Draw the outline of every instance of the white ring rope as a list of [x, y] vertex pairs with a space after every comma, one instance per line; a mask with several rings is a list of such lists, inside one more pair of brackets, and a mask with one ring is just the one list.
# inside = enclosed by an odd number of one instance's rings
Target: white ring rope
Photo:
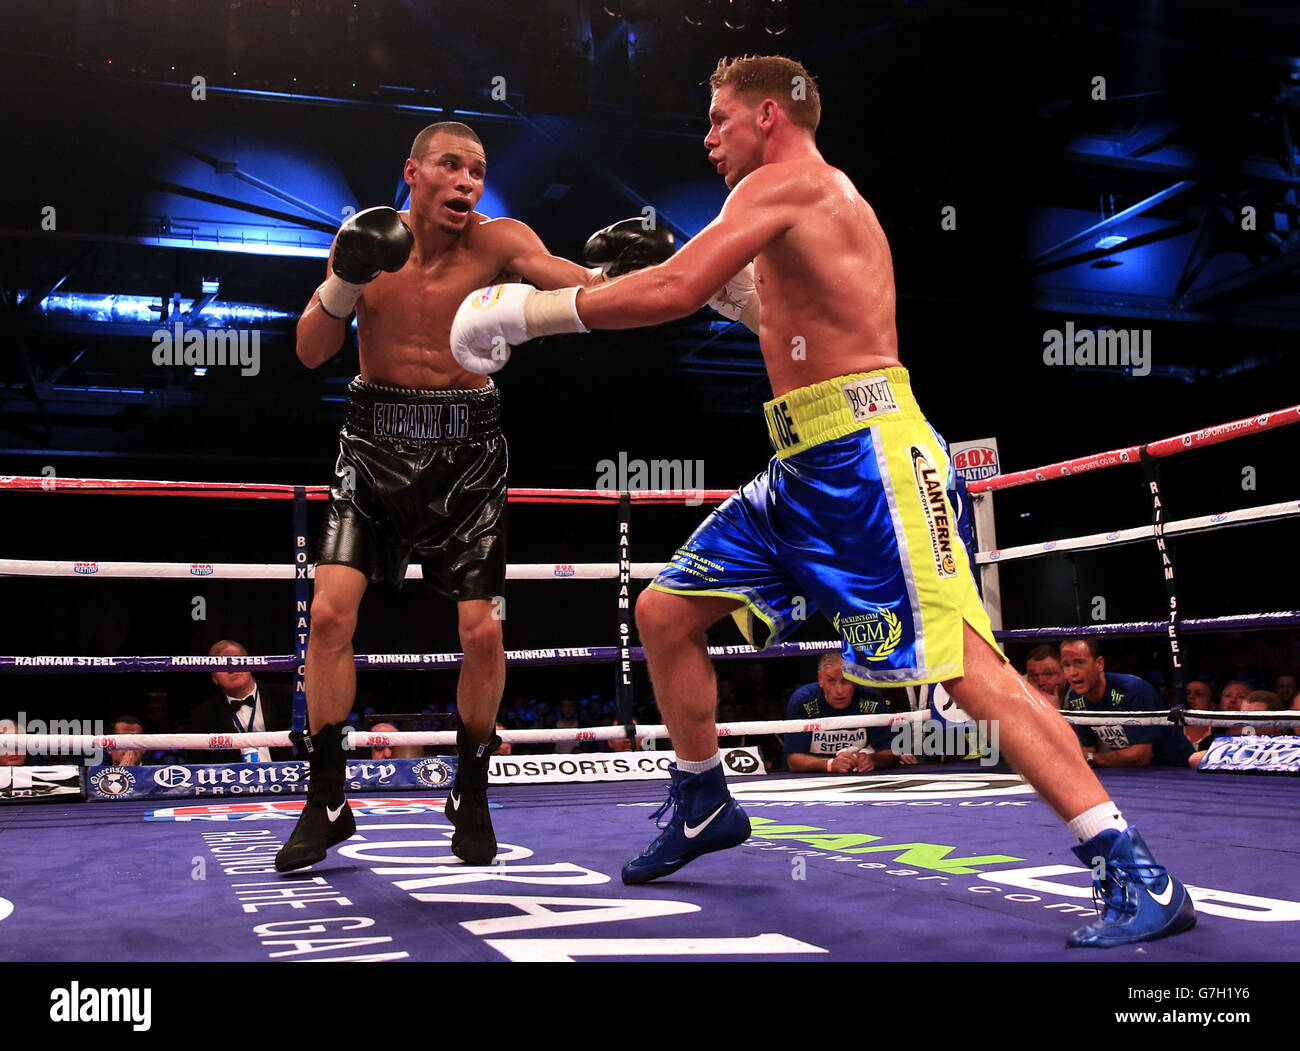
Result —
[[[0, 576], [41, 577], [95, 576], [132, 579], [187, 579], [195, 577], [250, 580], [296, 580], [296, 567], [292, 564], [170, 562], [0, 559]], [[1006, 548], [976, 552], [976, 565], [998, 564], [1057, 552], [1093, 550], [1109, 546], [1132, 543], [1152, 538], [1155, 534], [1152, 524], [1120, 530], [1077, 536]], [[1300, 501], [1290, 501], [1168, 522], [1164, 527], [1165, 535], [1190, 534], [1257, 522], [1280, 521], [1300, 516]], [[507, 580], [612, 580], [620, 578], [621, 568], [618, 563], [539, 563], [507, 565]], [[631, 579], [652, 579], [666, 566], [666, 562], [630, 562], [629, 569]], [[421, 580], [423, 573], [417, 564], [406, 569], [405, 579]], [[315, 566], [307, 567], [308, 578], [314, 578]]]
[[[290, 746], [289, 731], [222, 734], [202, 733], [91, 735], [14, 734], [0, 735], [0, 749], [44, 749], [61, 744], [73, 751], [101, 749], [150, 750], [225, 750]], [[717, 725], [718, 737], [737, 737], [753, 734], [804, 732], [884, 726], [924, 721], [930, 713], [923, 711], [838, 717], [815, 720], [783, 720], [728, 723]], [[502, 742], [517, 744], [602, 741], [627, 738], [623, 725], [501, 731]], [[357, 748], [411, 745], [432, 746], [456, 745], [455, 731], [396, 731], [392, 732], [352, 731], [344, 747]], [[670, 737], [666, 725], [648, 724], [635, 726], [637, 739], [662, 739]]]
[[[287, 747], [291, 744], [288, 731], [222, 734], [200, 733], [98, 735], [0, 734], [0, 750], [32, 751], [41, 754], [75, 754], [97, 750], [190, 750], [197, 751]], [[929, 709], [908, 712], [826, 718], [819, 720], [782, 720], [737, 722], [716, 725], [718, 737], [793, 733], [926, 723], [932, 717]], [[589, 727], [502, 731], [500, 735], [504, 743], [521, 744], [609, 741], [628, 737], [622, 725]], [[1300, 727], [1300, 712], [1229, 712], [1194, 710], [1187, 712], [1184, 724], [1198, 726]], [[345, 736], [345, 749], [396, 746], [450, 746], [456, 743], [455, 731], [396, 731], [392, 732], [354, 731]], [[1173, 726], [1166, 713], [1062, 713], [1074, 725], [1152, 725]], [[659, 724], [636, 725], [637, 740], [664, 739], [670, 737], [666, 726]]]
[[[1113, 545], [1130, 543], [1154, 537], [1155, 532], [1152, 524], [1102, 533], [1098, 533], [976, 553], [975, 560], [978, 565], [1000, 564], [1014, 560], [1040, 556], [1054, 552], [1090, 550]], [[1278, 521], [1300, 516], [1300, 501], [1283, 502], [1169, 522], [1163, 526], [1164, 535], [1188, 534], [1255, 522]]]

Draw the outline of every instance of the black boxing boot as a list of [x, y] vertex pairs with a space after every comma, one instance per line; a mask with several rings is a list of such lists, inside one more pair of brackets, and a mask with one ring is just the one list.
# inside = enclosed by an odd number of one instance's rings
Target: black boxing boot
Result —
[[452, 852], [468, 865], [490, 865], [497, 854], [497, 844], [491, 822], [487, 798], [488, 766], [492, 754], [501, 744], [501, 738], [495, 734], [485, 743], [476, 742], [463, 727], [457, 733], [458, 766], [456, 777], [443, 812], [456, 828], [452, 838]]
[[345, 760], [342, 749], [342, 731], [346, 723], [330, 724], [313, 736], [297, 730], [290, 734], [297, 756], [305, 756], [311, 765], [307, 802], [288, 841], [276, 855], [275, 866], [278, 871], [286, 872], [316, 864], [324, 859], [329, 848], [350, 838], [356, 831], [356, 825], [344, 792]]

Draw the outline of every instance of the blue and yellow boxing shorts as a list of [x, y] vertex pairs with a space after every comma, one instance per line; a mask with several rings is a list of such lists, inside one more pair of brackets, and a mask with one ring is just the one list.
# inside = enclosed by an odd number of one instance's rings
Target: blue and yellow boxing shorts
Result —
[[962, 675], [963, 624], [965, 620], [1001, 654], [978, 594], [947, 492], [951, 468], [945, 443], [929, 425], [912, 395], [907, 370], [900, 367], [844, 376], [797, 389], [765, 403], [765, 415], [776, 454], [764, 472], [715, 509], [649, 586], [666, 593], [734, 597], [745, 603], [732, 615], [749, 643], [760, 649], [781, 641], [818, 609], [830, 620], [843, 641], [844, 675], [857, 682], [899, 686], [945, 681]]

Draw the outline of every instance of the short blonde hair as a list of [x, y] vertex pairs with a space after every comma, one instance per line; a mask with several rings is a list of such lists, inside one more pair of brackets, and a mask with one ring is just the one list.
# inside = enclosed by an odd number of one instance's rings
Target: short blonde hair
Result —
[[814, 135], [819, 124], [821, 109], [820, 97], [815, 80], [802, 64], [782, 56], [746, 56], [721, 59], [709, 79], [709, 85], [715, 91], [723, 86], [729, 86], [747, 102], [754, 103], [770, 98], [779, 104], [795, 125]]

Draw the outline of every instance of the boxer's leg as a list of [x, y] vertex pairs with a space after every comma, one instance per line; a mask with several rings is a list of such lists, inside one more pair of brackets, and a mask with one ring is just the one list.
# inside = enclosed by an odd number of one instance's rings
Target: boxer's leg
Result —
[[716, 675], [707, 651], [706, 629], [734, 612], [740, 601], [722, 597], [673, 594], [647, 588], [636, 603], [636, 623], [645, 653], [655, 697], [679, 760], [699, 761], [708, 759], [718, 751], [715, 717], [717, 701]]
[[735, 846], [749, 838], [751, 823], [728, 791], [717, 742], [715, 675], [707, 653], [706, 628], [726, 616], [734, 617], [748, 641], [760, 647], [786, 636], [795, 626], [790, 579], [767, 556], [770, 546], [762, 513], [766, 503], [766, 472], [727, 501], [703, 523], [637, 601], [636, 618], [659, 708], [671, 735], [677, 761], [670, 765], [669, 798], [655, 819], [673, 811], [654, 842], [622, 868], [623, 882], [637, 885], [672, 873], [701, 855]]
[[655, 695], [677, 757], [670, 767], [669, 799], [655, 817], [673, 810], [655, 841], [623, 867], [622, 878], [625, 884], [639, 884], [671, 874], [703, 854], [742, 844], [751, 834], [750, 821], [728, 791], [719, 752], [715, 718], [717, 702], [716, 676], [707, 651], [706, 628], [737, 611], [742, 604], [738, 599], [715, 595], [693, 595], [646, 589], [637, 600], [636, 619]]
[[457, 772], [443, 811], [454, 826], [451, 851], [468, 865], [489, 865], [496, 856], [497, 846], [487, 798], [489, 765], [492, 754], [502, 741], [495, 733], [496, 718], [504, 687], [505, 661], [498, 605], [483, 598], [458, 601], [459, 632], [464, 655], [458, 683], [457, 707], [462, 726], [457, 735]]
[[999, 747], [1015, 767], [1064, 821], [1069, 822], [1091, 808], [1111, 802], [1108, 795], [1084, 760], [1078, 739], [1058, 711], [1026, 684], [1015, 671], [968, 623], [963, 622], [963, 675], [942, 684], [949, 694], [971, 718], [997, 726]]
[[505, 659], [501, 620], [494, 603], [483, 599], [464, 600], [457, 604], [460, 639], [464, 657], [459, 676], [457, 692], [457, 705], [461, 723], [476, 742], [486, 742], [493, 736], [505, 682]]
[[305, 675], [310, 731], [298, 741], [310, 765], [307, 802], [289, 839], [274, 859], [278, 871], [291, 871], [323, 861], [329, 848], [354, 835], [356, 828], [344, 791], [346, 765], [341, 736], [344, 724], [354, 704], [356, 680], [352, 643], [358, 608], [368, 582], [364, 574], [353, 567], [339, 564], [317, 565]]
[[1094, 872], [1094, 897], [1105, 906], [1098, 920], [1071, 933], [1067, 946], [1105, 948], [1162, 938], [1190, 929], [1196, 922], [1196, 911], [1185, 887], [1157, 862], [1138, 831], [1124, 822], [1118, 810], [1083, 759], [1078, 741], [1061, 715], [1017, 676], [1011, 667], [968, 622], [964, 629], [963, 675], [944, 684], [949, 693], [967, 713], [978, 719], [996, 723], [999, 743], [1018, 770], [1082, 841], [1072, 852]]
[[352, 643], [360, 603], [368, 583], [364, 574], [350, 565], [328, 564], [318, 566], [316, 572], [305, 673], [305, 683], [310, 729], [314, 734], [329, 725], [344, 722], [354, 707], [356, 687], [355, 660]]

